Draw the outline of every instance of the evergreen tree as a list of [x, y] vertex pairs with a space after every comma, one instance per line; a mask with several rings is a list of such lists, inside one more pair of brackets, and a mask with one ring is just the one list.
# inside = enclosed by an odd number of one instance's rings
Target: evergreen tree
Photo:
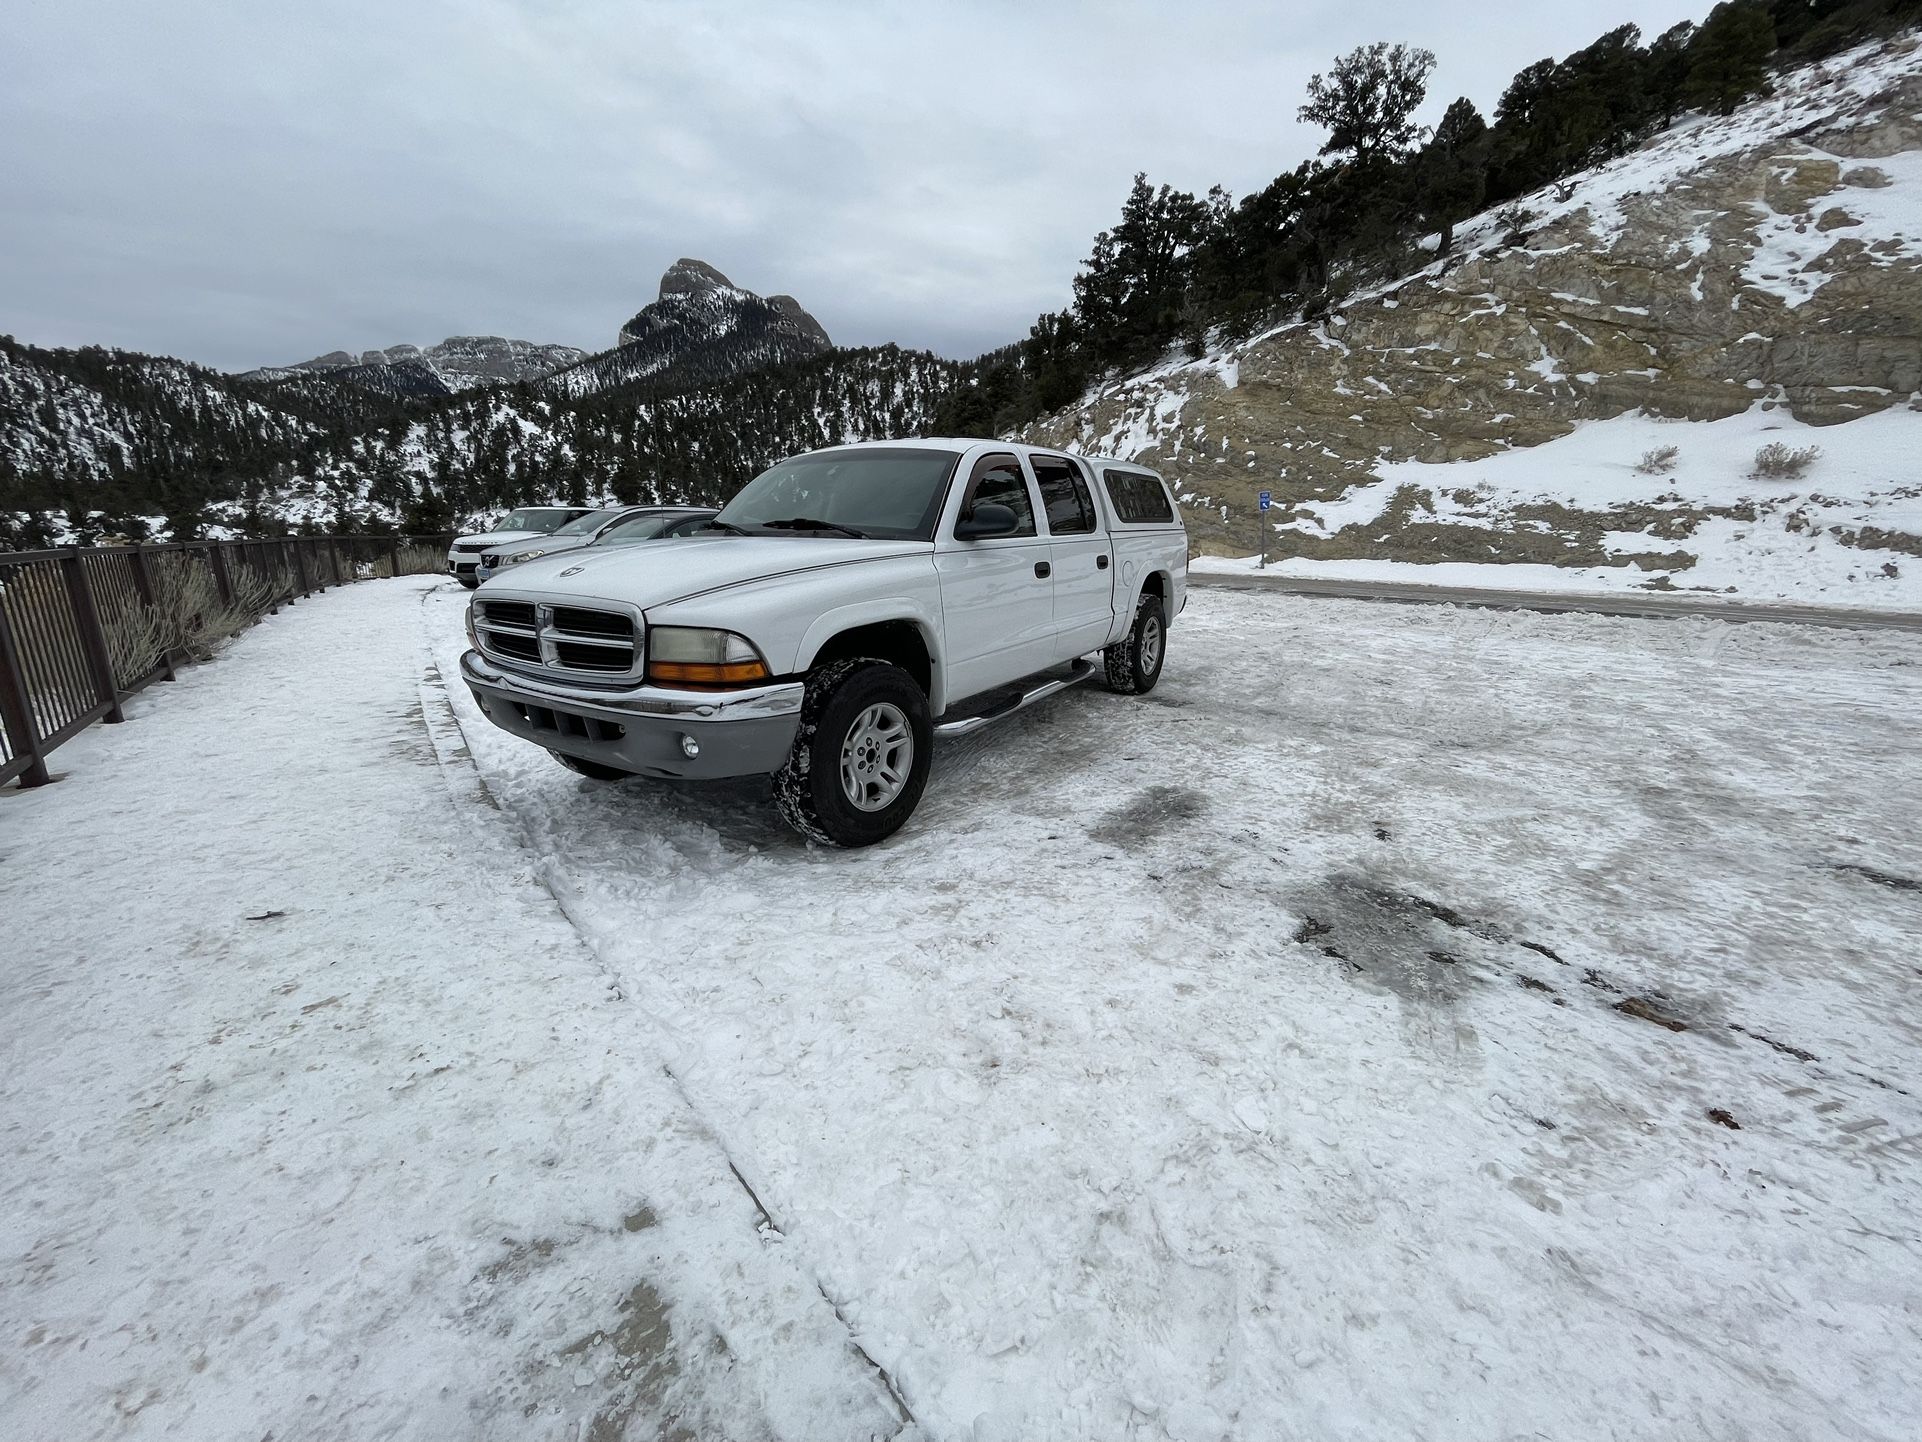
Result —
[[1092, 340], [1089, 351], [1098, 364], [1114, 364], [1148, 359], [1171, 341], [1179, 330], [1185, 298], [1185, 258], [1202, 237], [1207, 211], [1192, 195], [1173, 191], [1169, 185], [1153, 188], [1142, 173], [1136, 175], [1118, 225], [1097, 235], [1089, 258], [1074, 283], [1074, 322]]
[[1766, 66], [1776, 44], [1773, 20], [1761, 0], [1723, 0], [1709, 15], [1689, 48], [1690, 67], [1682, 98], [1689, 105], [1729, 115], [1746, 98], [1766, 91]]
[[1432, 51], [1378, 42], [1358, 48], [1337, 59], [1329, 75], [1315, 74], [1308, 84], [1308, 100], [1297, 112], [1301, 120], [1326, 127], [1330, 132], [1320, 154], [1351, 154], [1358, 165], [1403, 151], [1418, 138], [1419, 131], [1410, 118], [1426, 96], [1427, 79], [1437, 61]]
[[1464, 97], [1452, 102], [1418, 160], [1423, 211], [1428, 223], [1440, 231], [1438, 254], [1446, 256], [1452, 249], [1454, 224], [1479, 210], [1487, 187], [1487, 125], [1471, 101]]
[[1684, 106], [1683, 96], [1690, 68], [1689, 50], [1697, 30], [1693, 22], [1683, 21], [1663, 32], [1649, 48], [1645, 77], [1645, 87], [1652, 116], [1655, 122], [1665, 127], [1674, 124]]

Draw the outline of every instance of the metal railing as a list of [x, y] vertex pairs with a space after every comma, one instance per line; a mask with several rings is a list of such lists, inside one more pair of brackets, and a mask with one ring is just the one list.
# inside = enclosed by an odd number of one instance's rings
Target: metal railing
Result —
[[0, 785], [40, 786], [50, 780], [45, 758], [96, 721], [120, 723], [124, 700], [157, 680], [173, 680], [177, 664], [208, 655], [215, 644], [298, 599], [354, 580], [429, 570], [419, 547], [435, 546], [432, 569], [442, 569], [450, 535], [414, 537], [326, 536], [0, 552]]

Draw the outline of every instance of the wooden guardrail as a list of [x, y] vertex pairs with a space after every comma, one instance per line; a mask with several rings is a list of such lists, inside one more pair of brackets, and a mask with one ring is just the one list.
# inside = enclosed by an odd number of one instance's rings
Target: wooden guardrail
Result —
[[120, 723], [123, 700], [159, 679], [172, 680], [181, 662], [205, 658], [223, 640], [301, 597], [358, 579], [442, 569], [450, 535], [416, 537], [328, 536], [0, 552], [0, 784], [42, 785], [50, 779], [45, 760], [50, 752], [95, 722]]

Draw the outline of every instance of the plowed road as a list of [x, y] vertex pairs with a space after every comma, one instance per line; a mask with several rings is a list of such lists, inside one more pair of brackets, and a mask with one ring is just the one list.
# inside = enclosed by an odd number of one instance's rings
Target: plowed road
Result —
[[1267, 572], [1256, 574], [1191, 572], [1192, 585], [1354, 599], [1455, 605], [1550, 612], [1577, 612], [1652, 618], [1704, 616], [1731, 622], [1779, 622], [1859, 629], [1886, 628], [1922, 631], [1922, 613], [1780, 603], [1730, 602], [1689, 594], [1647, 592], [1617, 595], [1490, 589], [1344, 579], [1291, 577]]

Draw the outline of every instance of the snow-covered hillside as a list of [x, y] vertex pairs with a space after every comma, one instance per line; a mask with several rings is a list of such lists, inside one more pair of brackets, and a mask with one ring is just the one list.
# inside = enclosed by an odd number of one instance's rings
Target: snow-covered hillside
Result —
[[[1629, 155], [1462, 225], [1454, 253], [1352, 298], [1323, 322], [1291, 324], [1099, 387], [1078, 406], [1028, 429], [1027, 437], [1150, 461], [1178, 483], [1203, 550], [1238, 557], [1258, 549], [1257, 490], [1275, 493], [1269, 550], [1301, 568], [1492, 567], [1493, 584], [1529, 584], [1512, 566], [1584, 571], [1582, 586], [1659, 584], [1881, 604], [1904, 592], [1922, 561], [1912, 458], [1922, 434], [1922, 48], [1913, 36], [1871, 44], [1778, 79], [1774, 94], [1725, 117], [1690, 117]], [[1748, 482], [1756, 448], [1775, 438], [1825, 452], [1800, 481]], [[1673, 473], [1626, 493], [1620, 478], [1649, 446], [1671, 444], [1682, 453]]]
[[78, 492], [89, 483], [107, 481], [145, 464], [164, 469], [233, 468], [283, 453], [320, 429], [311, 416], [266, 404], [228, 376], [187, 362], [103, 348], [48, 350], [0, 338], [0, 478], [47, 473]]
[[[1565, 437], [1471, 462], [1381, 462], [1372, 483], [1352, 486], [1334, 501], [1302, 503], [1278, 528], [1277, 574], [1580, 591], [1651, 589], [1699, 590], [1755, 598], [1922, 610], [1922, 414], [1903, 406], [1834, 426], [1816, 427], [1760, 407], [1711, 423], [1664, 420], [1638, 412], [1580, 424]], [[1432, 562], [1417, 559], [1428, 546], [1457, 555], [1512, 531], [1563, 526], [1574, 516], [1600, 534], [1562, 538], [1565, 547], [1600, 546], [1603, 564]], [[1386, 555], [1319, 560], [1292, 554], [1301, 544], [1393, 532], [1374, 547]], [[1768, 445], [1818, 452], [1800, 478], [1756, 475], [1756, 455]], [[1246, 570], [1256, 559], [1203, 556], [1194, 563], [1201, 570]], [[1460, 529], [1446, 544], [1433, 544], [1442, 526]], [[1673, 446], [1673, 461], [1641, 466]]]
[[285, 470], [273, 492], [252, 501], [223, 502], [208, 509], [214, 524], [244, 530], [263, 525], [349, 525], [359, 515], [415, 529], [448, 530], [466, 515], [530, 501], [716, 501], [781, 456], [829, 444], [926, 432], [938, 400], [953, 384], [958, 365], [925, 353], [884, 348], [834, 349], [806, 361], [749, 372], [721, 382], [658, 397], [636, 395], [615, 406], [592, 396], [576, 402], [490, 389], [403, 424], [338, 438]]

